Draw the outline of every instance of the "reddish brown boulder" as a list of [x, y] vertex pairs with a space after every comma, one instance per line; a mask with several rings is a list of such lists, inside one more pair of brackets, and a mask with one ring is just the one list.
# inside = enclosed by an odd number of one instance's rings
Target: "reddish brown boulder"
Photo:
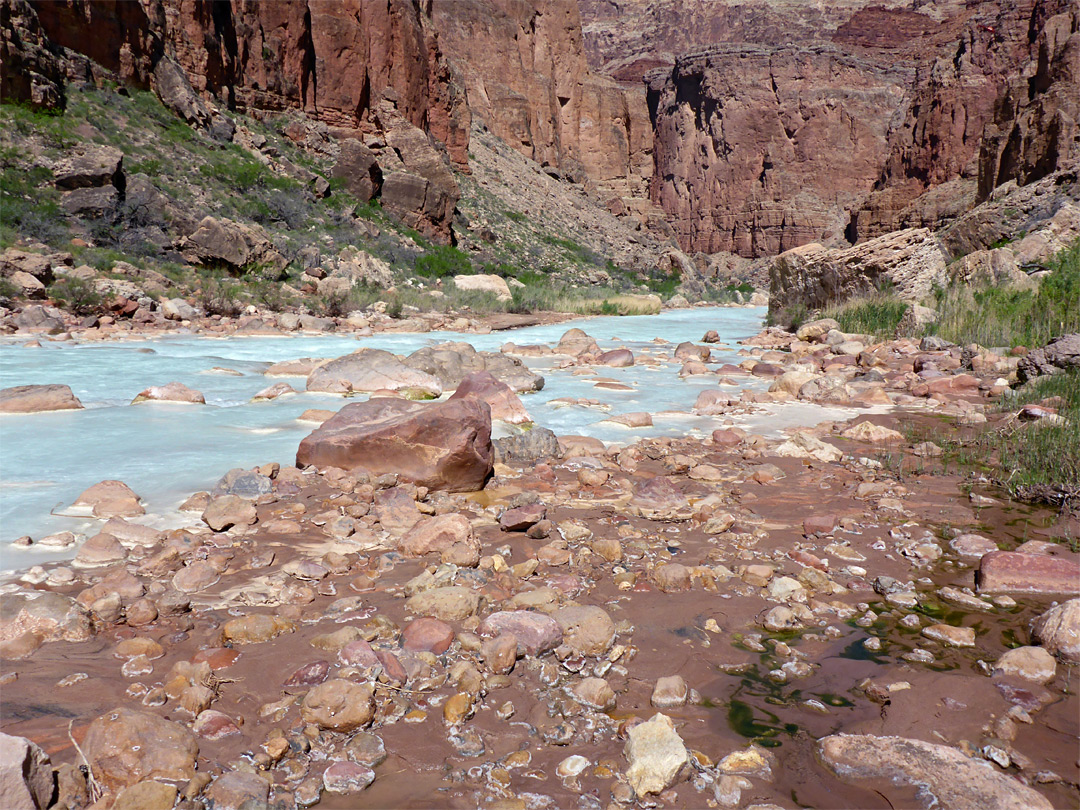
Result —
[[996, 551], [984, 555], [981, 559], [977, 578], [978, 590], [984, 593], [1009, 593], [1013, 592], [1080, 595], [1080, 565], [1071, 560], [1046, 555]]
[[427, 405], [395, 399], [378, 399], [346, 406], [301, 442], [296, 457], [297, 466], [338, 467], [344, 469], [363, 468], [376, 475], [396, 473], [399, 479], [432, 489], [451, 491], [476, 491], [484, 486], [493, 469], [490, 407], [484, 402], [470, 397]]
[[601, 365], [619, 368], [624, 367], [629, 367], [635, 365], [635, 359], [633, 354], [629, 349], [621, 348], [604, 352], [597, 357], [595, 361], [597, 365]]
[[525, 531], [542, 520], [546, 518], [546, 507], [543, 503], [537, 502], [508, 509], [500, 516], [499, 521], [500, 526], [503, 531]]
[[447, 651], [454, 640], [454, 632], [452, 627], [444, 621], [430, 617], [422, 617], [413, 620], [405, 627], [402, 633], [402, 645], [405, 650], [416, 652], [431, 652], [438, 655]]
[[82, 744], [82, 749], [95, 777], [106, 789], [115, 791], [146, 779], [167, 780], [185, 782], [194, 776], [198, 746], [192, 733], [182, 725], [161, 718], [153, 714], [124, 708], [117, 708], [95, 720], [90, 726]]
[[526, 610], [500, 611], [487, 616], [477, 630], [482, 636], [495, 637], [508, 633], [517, 639], [519, 654], [541, 655], [559, 645], [563, 639], [563, 630], [555, 619], [545, 614]]
[[67, 385], [28, 385], [13, 387], [0, 390], [0, 413], [27, 413], [62, 410], [82, 409], [83, 405]]

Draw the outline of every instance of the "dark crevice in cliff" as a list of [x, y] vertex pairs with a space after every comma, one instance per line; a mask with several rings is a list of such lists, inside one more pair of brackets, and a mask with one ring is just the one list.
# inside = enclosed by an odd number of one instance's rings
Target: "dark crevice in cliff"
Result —
[[[315, 47], [312, 37], [312, 20], [310, 6], [306, 6], [304, 17], [303, 32], [299, 44], [303, 55], [300, 82], [300, 88], [302, 104], [305, 109], [310, 107], [316, 115], [318, 111], [318, 90]], [[367, 97], [365, 92], [363, 95], [365, 107], [367, 102]], [[364, 76], [364, 88], [367, 89], [367, 80]]]

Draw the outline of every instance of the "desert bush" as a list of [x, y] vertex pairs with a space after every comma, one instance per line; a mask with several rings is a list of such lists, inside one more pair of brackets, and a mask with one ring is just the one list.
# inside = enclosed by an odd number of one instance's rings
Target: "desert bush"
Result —
[[82, 316], [93, 314], [101, 309], [103, 300], [91, 282], [77, 277], [67, 277], [53, 283], [47, 290], [48, 294], [59, 306], [68, 310], [74, 314]]
[[800, 302], [776, 311], [770, 310], [767, 317], [767, 326], [778, 326], [790, 332], [794, 332], [810, 318], [810, 312], [805, 303]]
[[437, 279], [449, 276], [474, 273], [473, 267], [467, 256], [463, 252], [452, 246], [437, 246], [417, 258], [414, 265], [414, 272], [422, 277]]
[[18, 297], [21, 291], [16, 285], [6, 278], [0, 277], [0, 300], [6, 301]]
[[240, 314], [243, 308], [243, 304], [239, 297], [241, 289], [239, 285], [218, 276], [203, 276], [196, 292], [196, 299], [198, 304], [207, 315], [218, 315], [226, 317], [234, 317]]

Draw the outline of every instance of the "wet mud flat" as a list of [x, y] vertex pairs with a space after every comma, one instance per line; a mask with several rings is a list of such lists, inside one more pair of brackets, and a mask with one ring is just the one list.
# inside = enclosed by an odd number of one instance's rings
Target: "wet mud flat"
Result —
[[[882, 455], [871, 446], [828, 436], [828, 425], [819, 432], [847, 455], [840, 462], [775, 456], [775, 444], [750, 437], [725, 447], [708, 440], [648, 439], [614, 452], [584, 452], [545, 464], [503, 466], [481, 494], [449, 495], [331, 469], [306, 475], [289, 468], [266, 469], [273, 491], [259, 499], [253, 524], [170, 531], [121, 562], [89, 569], [54, 563], [32, 588], [86, 603], [94, 633], [79, 641], [5, 640], [2, 731], [34, 739], [61, 767], [61, 798], [69, 808], [90, 806], [95, 786], [82, 793], [78, 764], [105, 761], [91, 728], [120, 707], [161, 717], [189, 730], [199, 750], [191, 773], [154, 774], [140, 758], [93, 768], [107, 805], [127, 787], [156, 776], [176, 785], [181, 807], [364, 807], [921, 807], [928, 800], [914, 783], [846, 774], [823, 761], [819, 740], [839, 733], [916, 739], [957, 748], [1057, 808], [1080, 804], [1077, 740], [1080, 733], [1077, 669], [1060, 661], [1037, 681], [994, 669], [1003, 653], [1033, 643], [1030, 626], [1061, 594], [980, 594], [975, 582], [980, 559], [953, 547], [958, 537], [977, 535], [997, 547], [1076, 563], [1065, 519], [1050, 510], [1012, 505], [997, 491], [970, 494], [962, 479], [928, 465], [899, 477], [874, 464]], [[634, 791], [628, 775], [627, 743], [638, 725], [660, 713], [668, 716], [690, 755], [655, 791]], [[342, 681], [371, 692], [370, 714], [348, 729], [312, 709], [311, 693]], [[453, 513], [467, 517], [473, 546], [414, 556], [406, 549], [414, 527]], [[560, 628], [535, 651], [498, 649], [491, 616], [512, 611], [533, 614], [537, 631]], [[507, 531], [505, 512], [525, 507], [533, 516]]]

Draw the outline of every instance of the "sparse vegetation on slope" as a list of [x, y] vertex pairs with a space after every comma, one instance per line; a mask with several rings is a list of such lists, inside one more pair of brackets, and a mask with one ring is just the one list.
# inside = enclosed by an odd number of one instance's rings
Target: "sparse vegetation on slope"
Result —
[[[424, 236], [394, 220], [375, 200], [362, 204], [344, 189], [342, 180], [330, 176], [332, 158], [303, 150], [281, 133], [289, 118], [235, 118], [247, 141], [259, 148], [219, 142], [182, 122], [150, 92], [103, 87], [71, 90], [65, 112], [52, 115], [11, 103], [0, 107], [5, 125], [0, 136], [0, 247], [71, 253], [76, 265], [87, 264], [103, 279], [125, 277], [112, 271], [119, 261], [159, 273], [168, 281], [163, 294], [186, 298], [210, 314], [234, 315], [250, 304], [269, 310], [294, 309], [339, 316], [383, 302], [387, 312], [403, 315], [423, 311], [524, 312], [545, 309], [584, 313], [652, 309], [619, 296], [654, 293], [670, 298], [681, 279], [658, 272], [649, 260], [636, 270], [624, 269], [601, 250], [592, 232], [578, 231], [574, 223], [515, 209], [466, 174], [458, 177], [462, 190], [459, 246], [434, 246]], [[49, 166], [84, 146], [121, 149], [125, 182], [115, 206], [99, 215], [65, 212], [63, 191], [55, 187]], [[283, 266], [254, 262], [242, 267], [190, 263], [182, 253], [182, 238], [192, 233], [206, 215], [255, 227], [284, 259]], [[328, 292], [305, 270], [320, 265], [332, 273], [340, 250], [354, 246], [388, 264], [393, 286], [358, 283], [350, 292]], [[501, 301], [490, 294], [457, 290], [450, 277], [479, 272], [493, 273], [512, 281], [513, 300]], [[86, 313], [100, 308], [108, 297], [75, 289], [66, 280], [48, 290], [55, 302]], [[707, 293], [717, 300], [735, 300], [746, 291], [734, 287]]]

